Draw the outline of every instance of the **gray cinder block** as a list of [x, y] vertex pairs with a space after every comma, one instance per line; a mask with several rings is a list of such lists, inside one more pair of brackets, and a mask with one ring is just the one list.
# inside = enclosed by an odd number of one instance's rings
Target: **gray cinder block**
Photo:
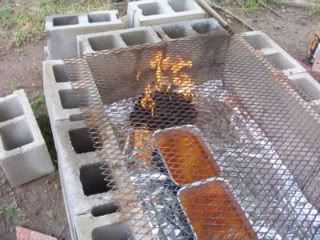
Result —
[[96, 217], [96, 218], [89, 214], [79, 216], [76, 220], [76, 231], [78, 240], [85, 240], [120, 239], [130, 239], [131, 235], [130, 229], [127, 224], [120, 221], [120, 217], [118, 213], [112, 214], [100, 217]]
[[299, 62], [292, 57], [282, 48], [267, 35], [260, 31], [252, 31], [250, 32], [246, 32], [241, 35], [248, 41], [248, 43], [252, 46], [258, 51], [277, 69], [283, 72], [286, 76], [290, 76], [295, 74], [302, 73], [306, 72], [305, 68], [301, 66]]
[[307, 96], [308, 96], [311, 101], [315, 101], [320, 99], [320, 83], [313, 78], [309, 73], [298, 73], [300, 74], [296, 74], [289, 76], [289, 79], [293, 81], [296, 86]]
[[64, 63], [62, 60], [51, 60], [43, 62], [43, 75], [44, 93], [49, 114], [50, 119], [54, 121], [69, 119], [70, 117], [79, 116], [81, 113], [80, 109], [81, 101], [80, 96], [80, 92], [72, 89], [71, 83], [68, 78], [65, 72]]
[[287, 76], [289, 80], [292, 80], [295, 85], [300, 89], [304, 96], [308, 96], [308, 100], [314, 101], [318, 101], [320, 98], [320, 83], [315, 80], [306, 70], [299, 62], [292, 57], [266, 34], [262, 32], [258, 31], [253, 31], [251, 32], [246, 32], [242, 35], [248, 42], [252, 47], [258, 51], [276, 68], [281, 71]]
[[19, 90], [10, 95], [0, 99], [0, 164], [9, 181], [12, 186], [17, 186], [31, 181], [50, 173], [54, 171], [54, 168], [44, 140], [27, 98], [25, 94], [24, 90]]
[[97, 33], [78, 36], [77, 43], [78, 41], [78, 51], [79, 49], [78, 56], [80, 57], [85, 54], [92, 53], [103, 50], [119, 48], [149, 43], [156, 43], [161, 41], [161, 40], [156, 33], [151, 27], [139, 27], [139, 28], [119, 30], [106, 32]]
[[122, 28], [122, 23], [118, 16], [117, 10], [111, 10], [109, 11], [99, 11], [95, 12], [74, 14], [59, 15], [47, 16], [46, 21], [47, 42], [46, 55], [47, 59], [60, 59], [76, 57], [77, 55], [77, 45], [76, 36], [78, 35], [112, 30]]
[[199, 6], [195, 0], [141, 0], [143, 1], [131, 2], [128, 3], [128, 27], [149, 26], [163, 24], [171, 23], [179, 21], [189, 20], [202, 18], [206, 16], [206, 12]]
[[226, 32], [222, 26], [216, 20], [212, 18], [207, 18], [209, 19], [202, 19], [196, 20], [184, 21], [168, 24], [158, 25], [153, 27], [158, 34], [162, 38], [165, 40], [169, 40], [173, 39], [189, 37], [194, 36], [201, 34], [208, 34], [214, 32], [216, 33], [221, 32]]
[[77, 217], [86, 214], [90, 216], [94, 219], [97, 217], [102, 217], [116, 212], [118, 208], [113, 202], [112, 198], [113, 194], [112, 188], [113, 184], [111, 174], [109, 183], [105, 180], [106, 176], [102, 174], [102, 165], [105, 172], [107, 172], [107, 165], [101, 162], [96, 155], [94, 146], [91, 140], [88, 130], [83, 121], [76, 121], [63, 120], [59, 121], [51, 121], [51, 125], [58, 157], [60, 177], [65, 204], [67, 214], [71, 233], [74, 240], [76, 233], [75, 226]]

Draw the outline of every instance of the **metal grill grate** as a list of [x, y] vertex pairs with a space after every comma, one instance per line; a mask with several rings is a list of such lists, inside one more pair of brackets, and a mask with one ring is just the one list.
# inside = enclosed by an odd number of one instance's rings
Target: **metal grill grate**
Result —
[[319, 189], [320, 151], [320, 139], [319, 116], [298, 94], [283, 74], [275, 69], [252, 49], [241, 36], [221, 33], [206, 35], [161, 43], [100, 52], [77, 59], [66, 60], [67, 72], [83, 101], [84, 120], [88, 127], [95, 142], [98, 155], [112, 171], [105, 171], [106, 181], [114, 188], [114, 200], [120, 207], [119, 212], [123, 220], [130, 226], [132, 239], [314, 239], [320, 238]]

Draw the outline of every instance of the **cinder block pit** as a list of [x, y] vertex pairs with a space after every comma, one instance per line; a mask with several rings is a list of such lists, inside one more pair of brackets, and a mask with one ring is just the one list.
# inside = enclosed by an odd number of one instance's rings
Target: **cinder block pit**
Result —
[[131, 235], [129, 227], [124, 223], [115, 223], [117, 224], [113, 224], [96, 228], [93, 230], [92, 235], [92, 239], [95, 240], [105, 240], [107, 235], [108, 237], [108, 239], [117, 240], [125, 240], [130, 239]]
[[3, 122], [20, 116], [24, 114], [24, 112], [20, 102], [19, 101], [17, 97], [14, 97], [0, 103], [0, 122]]
[[60, 16], [62, 17], [57, 17], [53, 18], [53, 26], [60, 26], [71, 25], [75, 25], [79, 23], [78, 16]]
[[265, 56], [268, 61], [276, 68], [279, 70], [286, 70], [291, 69], [295, 67], [282, 53], [278, 53], [274, 54], [268, 55]]
[[248, 42], [251, 46], [258, 50], [260, 50], [264, 48], [271, 48], [272, 46], [268, 41], [263, 35], [258, 34], [256, 35], [252, 35], [244, 36], [244, 37]]
[[169, 0], [168, 3], [175, 12], [180, 12], [194, 10], [195, 8], [195, 3], [193, 1], [187, 0]]
[[33, 142], [34, 140], [32, 133], [28, 124], [25, 120], [22, 120], [6, 126], [1, 129], [0, 128], [0, 132], [3, 144], [5, 150], [8, 151], [18, 148]]
[[98, 13], [94, 14], [89, 14], [88, 16], [88, 20], [90, 23], [101, 22], [110, 22], [111, 20], [110, 14], [106, 13]]
[[87, 106], [86, 95], [83, 93], [85, 92], [80, 90], [66, 89], [62, 89], [64, 90], [59, 90], [60, 99], [62, 107], [65, 109], [73, 109]]
[[139, 4], [138, 7], [139, 8], [142, 10], [142, 15], [146, 16], [157, 15], [165, 13], [164, 9], [162, 8], [158, 2], [150, 2], [152, 3]]
[[102, 50], [119, 48], [122, 46], [119, 43], [119, 39], [118, 39], [113, 35], [108, 35], [106, 36], [100, 36], [89, 38], [88, 40], [91, 47], [94, 51], [100, 51]]
[[213, 30], [213, 26], [210, 23], [206, 22], [201, 22], [193, 24], [192, 25], [193, 30], [199, 34], [206, 34]]
[[83, 114], [81, 113], [79, 114], [74, 114], [69, 116], [69, 120], [73, 122], [78, 121], [82, 121], [83, 119]]
[[105, 215], [111, 214], [117, 212], [119, 209], [119, 207], [113, 203], [108, 203], [110, 204], [105, 204], [100, 206], [94, 207], [91, 212], [94, 217], [104, 216]]
[[293, 80], [294, 82], [297, 86], [299, 88], [308, 96], [313, 100], [317, 100], [320, 99], [320, 91], [318, 87], [312, 81], [307, 78], [298, 78], [300, 79], [295, 79]]
[[53, 70], [56, 82], [60, 83], [61, 82], [69, 82], [69, 80], [65, 71], [65, 68], [63, 64], [53, 65]]
[[74, 129], [69, 131], [69, 135], [71, 143], [75, 152], [78, 154], [84, 153], [91, 152], [95, 151], [96, 149], [93, 142], [92, 141], [90, 134], [87, 128], [80, 128], [78, 129]]
[[113, 180], [111, 174], [110, 169], [108, 169], [108, 166], [104, 163], [100, 162], [100, 163], [91, 164], [83, 166], [80, 169], [80, 180], [82, 185], [83, 191], [86, 196], [95, 195], [95, 194], [104, 193], [114, 189], [115, 188]]
[[140, 31], [136, 31], [121, 33], [121, 36], [126, 45], [131, 46], [148, 43], [153, 43], [154, 41], [154, 40], [150, 32], [143, 30], [138, 30]]
[[181, 26], [164, 26], [162, 29], [169, 38], [174, 39], [186, 37], [191, 35], [190, 32], [188, 32], [185, 26], [179, 25]]

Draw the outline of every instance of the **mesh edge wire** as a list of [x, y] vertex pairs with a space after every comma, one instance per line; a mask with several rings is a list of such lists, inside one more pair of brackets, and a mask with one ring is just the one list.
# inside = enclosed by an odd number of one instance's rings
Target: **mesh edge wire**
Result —
[[[223, 79], [226, 88], [235, 94], [244, 108], [263, 130], [274, 146], [276, 150], [290, 171], [309, 200], [315, 204], [319, 198], [319, 190], [313, 178], [320, 169], [320, 157], [319, 150], [320, 131], [318, 127], [320, 122], [319, 115], [314, 111], [309, 103], [305, 101], [297, 94], [296, 89], [281, 72], [277, 70], [261, 56], [239, 35], [232, 35], [225, 45], [226, 50], [224, 58]], [[67, 74], [72, 83], [73, 88], [78, 91], [81, 98], [82, 111], [84, 116], [84, 121], [90, 132], [96, 147], [98, 157], [105, 162], [106, 166], [103, 170], [105, 171], [106, 181], [111, 185], [110, 171], [115, 182], [116, 190], [114, 194], [114, 200], [120, 207], [120, 214], [123, 220], [128, 222], [134, 235], [143, 236], [143, 239], [153, 239], [152, 228], [144, 216], [143, 209], [137, 197], [135, 187], [130, 180], [130, 175], [125, 167], [122, 152], [118, 147], [118, 143], [105, 111], [105, 107], [95, 79], [91, 71], [97, 71], [90, 66], [90, 60], [100, 57], [107, 58], [111, 54], [129, 52], [149, 48], [162, 47], [169, 43], [161, 43], [159, 44], [148, 44], [109, 51], [102, 51], [80, 59], [69, 59], [65, 60]], [[221, 40], [213, 35], [203, 36], [220, 46]], [[183, 45], [187, 40], [173, 40], [169, 44]], [[298, 144], [295, 139], [303, 140], [304, 148], [297, 148]], [[280, 112], [284, 107], [293, 109], [288, 111]], [[308, 162], [304, 158], [308, 153], [312, 155], [308, 157]], [[112, 144], [113, 150], [107, 150]], [[269, 118], [273, 118], [274, 124]], [[299, 149], [303, 152], [299, 154]], [[192, 40], [197, 41], [196, 37]], [[294, 159], [289, 156], [293, 155]], [[106, 92], [102, 94], [110, 94]]]

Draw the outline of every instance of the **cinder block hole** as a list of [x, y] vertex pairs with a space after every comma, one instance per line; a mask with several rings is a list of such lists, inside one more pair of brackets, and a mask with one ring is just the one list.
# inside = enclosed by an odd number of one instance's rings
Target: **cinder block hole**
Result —
[[78, 121], [82, 121], [83, 119], [83, 114], [81, 113], [79, 114], [74, 114], [69, 116], [69, 120], [73, 122]]
[[142, 15], [147, 16], [153, 15], [157, 15], [165, 13], [164, 9], [161, 7], [159, 3], [155, 2], [151, 3], [139, 4], [138, 7], [139, 8], [142, 10]]
[[155, 42], [150, 32], [142, 30], [138, 31], [136, 31], [123, 33], [122, 32], [121, 36], [126, 45], [130, 46], [142, 44]]
[[276, 53], [276, 54], [267, 55], [265, 56], [270, 63], [276, 68], [279, 70], [286, 70], [291, 69], [295, 67], [284, 55], [280, 53]]
[[110, 204], [105, 204], [100, 206], [94, 207], [91, 212], [94, 217], [104, 216], [105, 215], [111, 214], [117, 212], [119, 209], [119, 207], [113, 203], [108, 203]]
[[22, 120], [6, 126], [0, 130], [0, 132], [4, 148], [7, 151], [9, 151], [19, 147], [21, 147], [28, 144], [33, 142], [34, 138], [31, 132], [30, 128], [28, 124], [25, 120]]
[[88, 20], [90, 23], [101, 22], [107, 22], [111, 21], [111, 19], [110, 14], [106, 13], [98, 13], [96, 14], [89, 14], [88, 16]]
[[193, 30], [197, 32], [199, 34], [205, 34], [211, 32], [213, 30], [213, 26], [208, 22], [198, 22], [200, 23], [196, 23], [192, 25]]
[[59, 26], [70, 25], [74, 25], [79, 23], [78, 16], [63, 16], [61, 17], [55, 17], [53, 20], [53, 26]]
[[190, 0], [169, 0], [168, 3], [175, 12], [180, 12], [185, 11], [194, 10], [196, 7], [194, 2]]
[[310, 79], [306, 78], [298, 78], [300, 79], [295, 79], [293, 80], [297, 87], [299, 88], [308, 96], [313, 100], [315, 100], [320, 99], [320, 92], [319, 87], [318, 87], [314, 84], [318, 84], [319, 86], [319, 83], [313, 83]]
[[96, 150], [96, 149], [93, 142], [91, 138], [91, 136], [87, 128], [80, 128], [78, 129], [74, 129], [69, 131], [69, 135], [71, 143], [75, 152], [79, 154], [83, 153], [92, 152]]
[[14, 98], [9, 98], [9, 99], [0, 103], [0, 122], [2, 122], [15, 118], [24, 114], [24, 112], [20, 102], [18, 98], [16, 97], [12, 97]]
[[111, 49], [120, 48], [121, 46], [119, 43], [119, 39], [118, 39], [113, 35], [108, 35], [106, 36], [101, 36], [89, 38], [88, 40], [91, 47], [94, 51], [99, 51], [107, 49]]
[[69, 80], [66, 74], [65, 70], [65, 66], [62, 64], [58, 64], [60, 65], [55, 65], [53, 66], [53, 70], [56, 82], [69, 82]]
[[92, 233], [92, 239], [95, 240], [105, 240], [107, 235], [107, 239], [118, 240], [126, 240], [130, 239], [131, 235], [132, 235], [130, 230], [127, 224], [123, 223], [116, 223], [110, 225], [99, 227], [94, 229]]
[[251, 46], [258, 50], [265, 48], [271, 48], [272, 46], [263, 35], [257, 34], [258, 35], [254, 35], [244, 36], [244, 37], [248, 42]]
[[83, 107], [87, 106], [86, 97], [83, 91], [70, 89], [65, 89], [63, 90], [59, 90], [59, 93], [62, 107], [65, 109], [69, 109], [80, 108], [82, 105]]
[[84, 193], [87, 196], [93, 195], [101, 193], [104, 193], [114, 189], [115, 188], [113, 180], [111, 176], [110, 168], [109, 170], [108, 167], [105, 163], [100, 162], [100, 163], [91, 164], [83, 166], [80, 169], [80, 179]]
[[186, 27], [182, 26], [170, 26], [168, 27], [164, 27], [162, 28], [164, 32], [168, 35], [168, 37], [173, 39], [186, 37], [190, 35], [191, 34], [187, 31]]

